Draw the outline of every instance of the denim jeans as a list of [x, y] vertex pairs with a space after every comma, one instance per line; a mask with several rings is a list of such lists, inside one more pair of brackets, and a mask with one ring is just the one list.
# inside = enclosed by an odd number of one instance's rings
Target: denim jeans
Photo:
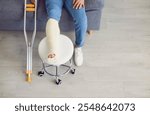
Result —
[[69, 12], [72, 17], [74, 21], [75, 29], [75, 37], [76, 35], [75, 45], [78, 47], [82, 47], [84, 43], [85, 39], [85, 35], [87, 30], [87, 18], [85, 10], [85, 8], [77, 9], [73, 8], [73, 0], [45, 0], [46, 7], [48, 16], [48, 18], [52, 18], [57, 20], [59, 22], [61, 16], [62, 8], [63, 7], [65, 7], [68, 12]]

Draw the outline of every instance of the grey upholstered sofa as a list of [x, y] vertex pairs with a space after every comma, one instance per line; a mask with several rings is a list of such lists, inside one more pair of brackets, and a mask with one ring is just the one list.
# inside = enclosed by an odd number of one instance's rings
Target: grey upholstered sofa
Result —
[[[0, 30], [23, 30], [23, 16], [24, 0], [0, 0]], [[88, 20], [88, 30], [98, 30], [100, 27], [100, 22], [102, 11], [102, 9], [104, 4], [104, 0], [85, 0], [86, 5], [86, 9]], [[47, 19], [46, 11], [44, 1], [46, 0], [38, 0], [38, 4], [37, 21], [37, 29], [40, 30], [45, 30], [45, 26]], [[60, 27], [62, 31], [66, 31], [73, 30], [73, 23], [72, 19], [70, 15], [69, 16], [67, 12], [64, 8], [62, 15], [60, 23]], [[28, 13], [28, 24], [27, 29], [30, 30], [32, 29], [33, 19], [32, 20], [33, 15], [32, 13]], [[29, 1], [31, 0], [27, 0]]]

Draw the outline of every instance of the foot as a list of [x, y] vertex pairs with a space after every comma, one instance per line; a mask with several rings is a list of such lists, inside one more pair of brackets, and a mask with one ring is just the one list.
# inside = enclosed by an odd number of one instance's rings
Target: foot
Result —
[[52, 53], [49, 54], [47, 59], [48, 63], [51, 63], [56, 61], [56, 54]]
[[83, 55], [82, 48], [80, 47], [76, 47], [74, 53], [74, 62], [76, 66], [81, 66], [83, 63]]
[[56, 55], [54, 54], [49, 54], [48, 57], [50, 59], [54, 58]]

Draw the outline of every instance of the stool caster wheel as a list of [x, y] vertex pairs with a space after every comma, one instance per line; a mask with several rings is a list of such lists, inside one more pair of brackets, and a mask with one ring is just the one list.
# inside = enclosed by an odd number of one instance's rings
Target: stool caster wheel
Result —
[[71, 74], [75, 74], [75, 69], [72, 69], [70, 70]]
[[57, 81], [56, 79], [56, 84], [59, 85], [62, 83], [62, 80], [58, 79]]
[[39, 77], [42, 77], [44, 75], [44, 71], [39, 71], [38, 74]]

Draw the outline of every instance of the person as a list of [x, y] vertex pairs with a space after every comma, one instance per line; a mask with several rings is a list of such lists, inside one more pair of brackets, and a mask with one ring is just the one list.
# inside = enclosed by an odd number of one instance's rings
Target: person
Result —
[[55, 57], [56, 55], [57, 57], [57, 53], [55, 53], [55, 51], [57, 52], [56, 44], [52, 44], [58, 40], [56, 39], [59, 35], [60, 34], [59, 25], [60, 18], [61, 16], [62, 8], [65, 7], [68, 12], [72, 17], [74, 22], [75, 32], [75, 43], [74, 58], [74, 62], [76, 66], [81, 66], [83, 63], [83, 55], [82, 48], [84, 44], [85, 40], [85, 36], [87, 29], [87, 18], [85, 10], [85, 0], [45, 0], [45, 4], [47, 12], [48, 18], [47, 24], [46, 25], [46, 29], [47, 41], [49, 44], [49, 49], [53, 49], [54, 50], [49, 50], [48, 57], [50, 59]]

